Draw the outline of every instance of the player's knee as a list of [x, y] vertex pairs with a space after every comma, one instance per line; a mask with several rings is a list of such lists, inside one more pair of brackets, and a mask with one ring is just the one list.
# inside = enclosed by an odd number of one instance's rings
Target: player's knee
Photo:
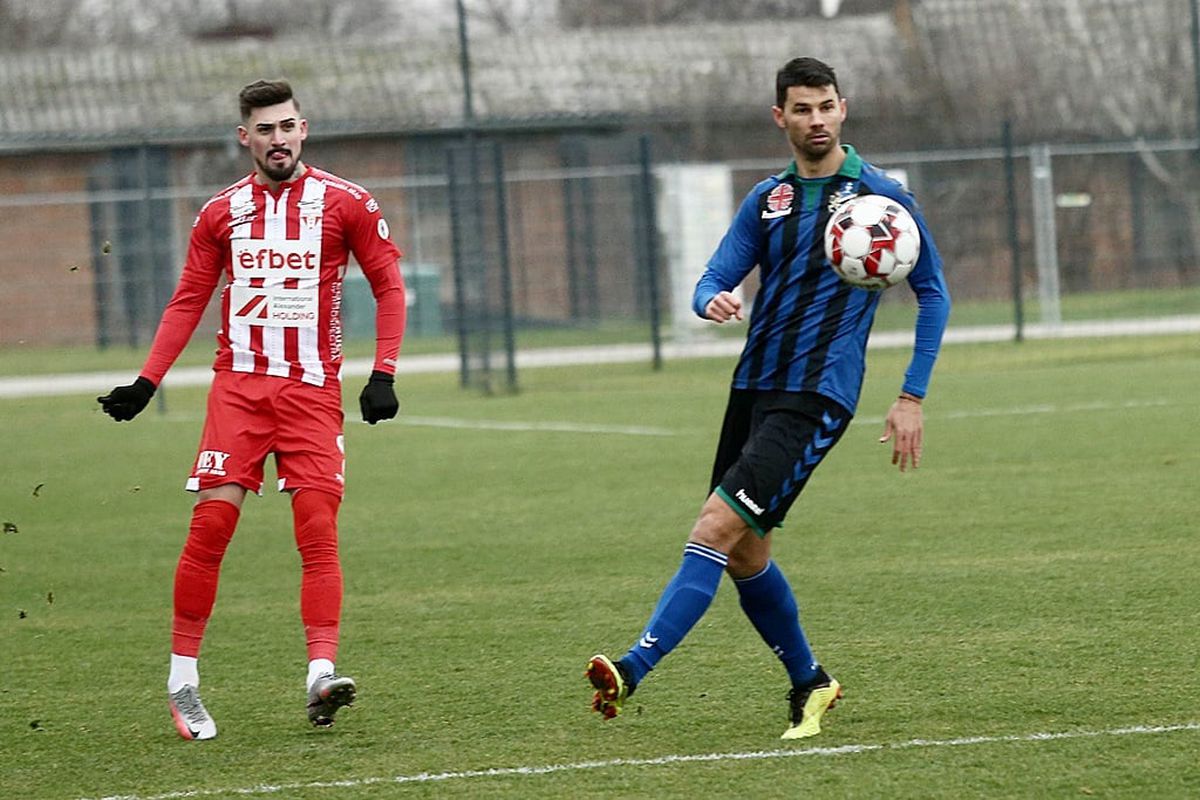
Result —
[[731, 576], [738, 579], [750, 577], [761, 573], [766, 567], [769, 561], [769, 553], [746, 552], [736, 548], [729, 555], [729, 559], [726, 570]]
[[293, 497], [293, 510], [296, 544], [305, 560], [319, 553], [336, 555], [337, 547], [337, 515], [339, 500], [331, 494], [314, 490], [300, 490]]
[[689, 540], [726, 553], [730, 553], [750, 529], [740, 516], [716, 495], [711, 495], [702, 508], [692, 530]]

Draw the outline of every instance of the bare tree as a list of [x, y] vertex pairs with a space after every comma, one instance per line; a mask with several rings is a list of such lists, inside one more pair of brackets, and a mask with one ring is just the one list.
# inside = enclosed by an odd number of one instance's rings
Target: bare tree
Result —
[[[820, 0], [608, 0], [602, 3], [591, 0], [559, 0], [560, 23], [567, 28], [619, 26], [634, 24], [677, 24], [710, 21], [731, 21], [794, 18], [819, 15], [820, 11]], [[892, 0], [880, 4], [890, 7]]]
[[189, 34], [201, 38], [235, 38], [248, 36], [269, 37], [280, 35], [306, 34], [328, 37], [339, 37], [361, 32], [375, 33], [391, 28], [394, 21], [393, 4], [387, 0], [295, 0], [287, 4], [285, 13], [280, 14], [280, 4], [271, 0], [219, 0], [215, 7], [210, 6], [203, 15], [196, 14], [197, 22], [190, 27]]
[[465, 7], [473, 30], [486, 34], [512, 35], [557, 22], [557, 10], [552, 3], [540, 2], [536, 0], [467, 0]]
[[30, 49], [55, 46], [61, 43], [62, 32], [68, 28], [69, 19], [77, 15], [81, 0], [0, 0], [0, 48], [9, 50]]
[[[1172, 41], [1159, 42], [1148, 55], [1146, 64], [1139, 65], [1151, 74], [1163, 77], [1159, 80], [1132, 81], [1139, 89], [1135, 92], [1115, 91], [1101, 96], [1099, 105], [1115, 129], [1124, 137], [1138, 141], [1137, 156], [1147, 171], [1161, 186], [1176, 208], [1181, 210], [1186, 223], [1191, 253], [1200, 253], [1200, 195], [1195, 191], [1199, 156], [1189, 159], [1176, 156], [1174, 162], [1151, 150], [1140, 141], [1144, 132], [1141, 128], [1147, 115], [1176, 139], [1193, 136], [1196, 128], [1196, 104], [1200, 99], [1192, 97], [1192, 104], [1182, 99], [1195, 91], [1185, 78], [1191, 74], [1193, 51], [1189, 52], [1190, 41], [1180, 37]], [[1090, 73], [1100, 81], [1107, 75], [1102, 53], [1092, 43], [1088, 34], [1088, 21], [1075, 7], [1066, 19]], [[1187, 283], [1190, 274], [1200, 270], [1200, 264], [1180, 262], [1176, 268], [1181, 280]], [[1159, 62], [1151, 67], [1150, 58]]]
[[158, 0], [152, 4], [139, 0], [0, 0], [0, 48], [10, 50], [74, 46], [165, 44], [190, 39], [236, 38], [248, 36], [267, 37], [302, 33], [318, 36], [343, 36], [359, 32], [385, 31], [395, 25], [395, 6], [392, 0], [296, 0], [286, 5], [286, 13], [280, 13], [280, 4], [271, 0]]

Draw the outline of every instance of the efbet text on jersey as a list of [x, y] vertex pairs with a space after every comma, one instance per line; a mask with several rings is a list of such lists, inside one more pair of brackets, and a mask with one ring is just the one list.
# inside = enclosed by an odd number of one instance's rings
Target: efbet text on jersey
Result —
[[319, 264], [319, 254], [307, 248], [288, 248], [281, 250], [273, 246], [265, 246], [256, 250], [251, 247], [235, 248], [236, 266], [240, 271], [271, 270], [283, 269], [313, 271], [317, 269]]

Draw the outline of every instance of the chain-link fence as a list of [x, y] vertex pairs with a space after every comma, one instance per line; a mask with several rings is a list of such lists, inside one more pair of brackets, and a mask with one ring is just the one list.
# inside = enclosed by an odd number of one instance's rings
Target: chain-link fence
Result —
[[[955, 305], [951, 327], [1012, 325], [1048, 331], [1086, 321], [1102, 332], [1155, 329], [1172, 327], [1168, 318], [1200, 314], [1200, 198], [1193, 189], [1200, 174], [1200, 158], [1192, 141], [1082, 145], [1041, 145], [960, 151], [863, 155], [903, 180], [919, 200], [942, 257]], [[902, 289], [886, 293], [880, 327], [909, 324], [910, 316], [886, 313], [889, 308], [913, 304], [912, 294]], [[737, 188], [745, 190], [776, 164], [735, 163]]]
[[[669, 340], [682, 336], [678, 318], [706, 255], [673, 266], [673, 239], [694, 238], [675, 217], [658, 213], [669, 172], [681, 165], [653, 164], [635, 135], [480, 137], [473, 154], [457, 140], [310, 143], [313, 161], [366, 186], [381, 201], [402, 250], [410, 300], [409, 342], [464, 355], [463, 364], [495, 368], [511, 384], [511, 347], [653, 341], [660, 333]], [[903, 178], [920, 201], [942, 255], [955, 304], [952, 329], [1014, 324], [1057, 326], [1083, 321], [1150, 320], [1200, 314], [1200, 202], [1191, 188], [1200, 176], [1193, 142], [1133, 143], [1088, 146], [1040, 146], [952, 152], [863, 154]], [[149, 146], [40, 158], [36, 175], [21, 158], [0, 158], [0, 284], [4, 297], [0, 347], [66, 345], [89, 348], [147, 344], [182, 263], [193, 215], [221, 185], [210, 182], [214, 174], [232, 182], [245, 167], [238, 152], [214, 147], [174, 148]], [[706, 165], [710, 173], [728, 173], [726, 198], [696, 190], [681, 201], [708, 214], [705, 237], [718, 236], [742, 196], [755, 182], [786, 165], [780, 161]], [[369, 289], [353, 268], [347, 277], [345, 313], [349, 336], [370, 342], [373, 319]], [[899, 287], [887, 293], [880, 315], [881, 329], [911, 327], [911, 293]], [[216, 318], [211, 308], [202, 330], [212, 331]]]

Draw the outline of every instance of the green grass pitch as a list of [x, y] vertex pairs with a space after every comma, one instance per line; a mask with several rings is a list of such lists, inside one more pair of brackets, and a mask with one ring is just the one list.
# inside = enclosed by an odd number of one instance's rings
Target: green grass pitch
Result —
[[[776, 541], [776, 557], [794, 585], [816, 653], [848, 690], [816, 739], [784, 745], [785, 674], [743, 618], [727, 581], [701, 624], [640, 688], [622, 717], [603, 724], [591, 711], [582, 668], [597, 649], [618, 655], [634, 640], [679, 556], [704, 494], [732, 360], [671, 361], [657, 374], [643, 364], [526, 370], [518, 395], [487, 398], [458, 390], [454, 374], [401, 379], [405, 422], [348, 426], [349, 488], [340, 523], [346, 592], [340, 668], [360, 681], [360, 700], [330, 732], [309, 729], [304, 716], [304, 648], [298, 614], [299, 567], [286, 500], [272, 491], [248, 501], [228, 557], [201, 661], [204, 700], [221, 728], [216, 741], [185, 744], [173, 732], [164, 697], [172, 579], [191, 503], [181, 488], [202, 422], [203, 390], [168, 390], [169, 409], [120, 426], [103, 417], [90, 396], [0, 401], [3, 437], [0, 560], [0, 798], [276, 797], [363, 800], [386, 797], [913, 797], [1200, 797], [1200, 347], [1193, 336], [946, 346], [926, 405], [926, 457], [917, 473], [899, 474], [876, 439], [908, 357], [903, 351], [872, 351], [859, 417], [811, 482]], [[349, 381], [347, 409], [360, 387]]]

